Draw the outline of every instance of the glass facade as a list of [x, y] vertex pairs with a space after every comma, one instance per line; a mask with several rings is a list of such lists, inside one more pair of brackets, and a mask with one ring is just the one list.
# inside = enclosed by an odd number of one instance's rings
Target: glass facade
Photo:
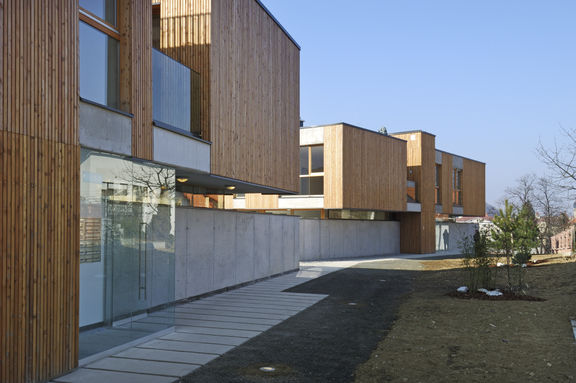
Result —
[[160, 166], [132, 161], [113, 155], [82, 149], [81, 157], [80, 304], [80, 359], [172, 326], [174, 313], [164, 307], [174, 301], [175, 286], [174, 245], [175, 223], [175, 173], [173, 169]]
[[85, 99], [117, 109], [119, 108], [119, 42], [101, 31], [81, 21], [79, 24], [79, 54], [80, 96]]

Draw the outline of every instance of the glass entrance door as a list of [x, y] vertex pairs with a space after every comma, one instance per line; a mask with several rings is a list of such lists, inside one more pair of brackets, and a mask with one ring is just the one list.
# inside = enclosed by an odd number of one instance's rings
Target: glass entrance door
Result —
[[174, 300], [174, 181], [174, 170], [153, 164], [138, 163], [115, 156], [87, 150], [82, 150], [81, 217], [80, 344], [80, 359], [121, 345], [173, 326], [173, 313], [168, 307]]

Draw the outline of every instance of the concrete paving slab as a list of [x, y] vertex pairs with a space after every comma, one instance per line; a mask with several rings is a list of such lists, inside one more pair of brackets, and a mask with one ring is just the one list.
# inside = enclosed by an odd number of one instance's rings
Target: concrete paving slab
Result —
[[308, 305], [302, 304], [289, 303], [281, 302], [266, 302], [256, 299], [245, 298], [223, 297], [215, 297], [204, 300], [204, 302], [209, 303], [232, 303], [236, 304], [241, 303], [249, 306], [275, 308], [298, 310], [309, 307]]
[[193, 308], [214, 308], [222, 310], [237, 311], [253, 312], [258, 313], [265, 313], [287, 315], [293, 315], [302, 310], [297, 310], [277, 308], [257, 307], [248, 306], [241, 304], [217, 303], [213, 302], [209, 303], [200, 301], [192, 305], [186, 307]]
[[144, 374], [159, 375], [180, 378], [190, 373], [200, 366], [198, 365], [186, 364], [182, 363], [164, 362], [144, 360], [119, 358], [109, 357], [96, 362], [89, 365], [88, 368], [93, 369], [98, 369], [125, 372], [131, 372]]
[[177, 324], [180, 319], [187, 320], [207, 320], [217, 322], [246, 323], [244, 324], [261, 324], [273, 326], [281, 322], [281, 320], [266, 319], [256, 318], [249, 318], [233, 317], [221, 315], [207, 314], [180, 313], [179, 313], [176, 316], [176, 320]]
[[154, 375], [149, 375], [121, 372], [96, 370], [81, 368], [65, 376], [53, 380], [53, 382], [62, 383], [132, 383], [170, 383], [177, 382], [179, 379], [171, 377], [166, 377]]
[[212, 328], [233, 329], [241, 330], [264, 331], [272, 327], [271, 325], [255, 324], [236, 323], [228, 322], [217, 322], [201, 320], [196, 320], [176, 319], [176, 326], [191, 326]]
[[283, 320], [287, 319], [291, 315], [285, 314], [270, 314], [249, 312], [235, 311], [231, 310], [227, 310], [211, 309], [207, 308], [205, 309], [188, 309], [178, 312], [187, 313], [205, 314], [212, 315], [222, 315], [234, 317], [245, 318], [255, 318], [270, 319]]
[[181, 341], [206, 343], [223, 345], [236, 346], [240, 345], [248, 340], [248, 338], [237, 337], [229, 336], [220, 336], [200, 334], [193, 334], [177, 332], [164, 336], [159, 339], [166, 340]]
[[116, 354], [115, 357], [121, 358], [138, 359], [152, 361], [162, 361], [184, 363], [195, 365], [203, 365], [218, 357], [218, 354], [208, 354], [188, 352], [183, 352], [140, 348], [132, 348], [123, 352]]
[[319, 299], [316, 297], [308, 297], [304, 298], [302, 297], [290, 296], [289, 293], [277, 293], [273, 294], [269, 293], [242, 292], [236, 292], [234, 293], [229, 293], [225, 295], [226, 297], [241, 298], [246, 298], [257, 299], [261, 301], [271, 301], [291, 303], [302, 304], [310, 304], [311, 302], [315, 302]]
[[223, 336], [230, 336], [250, 338], [258, 335], [262, 333], [262, 331], [244, 330], [231, 329], [213, 328], [190, 326], [176, 326], [176, 332], [180, 332], [196, 334], [216, 335]]
[[138, 346], [137, 348], [143, 348], [163, 350], [172, 351], [191, 352], [221, 355], [235, 347], [233, 346], [202, 343], [197, 343], [176, 341], [164, 340], [153, 340], [155, 341], [148, 342]]

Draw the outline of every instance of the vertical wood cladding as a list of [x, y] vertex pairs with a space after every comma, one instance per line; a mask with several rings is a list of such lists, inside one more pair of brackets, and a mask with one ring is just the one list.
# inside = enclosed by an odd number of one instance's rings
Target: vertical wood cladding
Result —
[[329, 209], [340, 209], [343, 205], [343, 163], [342, 159], [343, 155], [343, 125], [331, 125], [324, 127], [324, 208]]
[[463, 203], [464, 215], [475, 216], [485, 216], [485, 164], [483, 163], [464, 158], [463, 161]]
[[251, 194], [246, 194], [245, 201], [246, 205], [245, 208], [248, 209], [258, 210], [267, 209], [278, 209], [278, 195], [268, 195], [253, 193], [249, 193]]
[[[434, 196], [435, 190], [435, 137], [425, 132], [418, 131], [402, 134], [393, 135], [407, 141], [407, 167], [414, 167], [414, 174], [417, 184], [419, 201], [421, 205], [421, 214], [406, 213], [401, 215], [401, 252], [431, 253], [435, 252], [435, 200]], [[411, 244], [410, 239], [415, 242]]]
[[343, 152], [341, 158], [343, 169], [343, 204], [340, 208], [358, 209], [402, 211], [406, 209], [406, 142], [374, 132], [356, 128], [348, 125], [343, 125]]
[[134, 157], [151, 160], [153, 159], [153, 141], [152, 68], [152, 2], [137, 0], [119, 0], [119, 28], [122, 36], [120, 49], [121, 91], [121, 100], [123, 108], [134, 115], [132, 122], [132, 153]]
[[226, 177], [297, 192], [298, 186], [299, 98], [299, 49], [255, 0], [161, 0], [161, 48], [165, 53], [201, 74], [201, 122], [203, 138], [212, 141], [211, 155], [212, 173]]
[[442, 182], [441, 186], [442, 204], [443, 214], [452, 214], [452, 210], [453, 202], [452, 204], [453, 181], [453, 167], [452, 162], [453, 156], [450, 154], [442, 152]]
[[79, 188], [78, 103], [78, 13], [77, 0], [40, 0], [33, 2], [0, 0], [0, 27], [2, 31], [0, 94], [0, 199], [0, 351], [0, 382], [34, 382], [43, 381], [72, 369], [76, 365], [78, 352]]

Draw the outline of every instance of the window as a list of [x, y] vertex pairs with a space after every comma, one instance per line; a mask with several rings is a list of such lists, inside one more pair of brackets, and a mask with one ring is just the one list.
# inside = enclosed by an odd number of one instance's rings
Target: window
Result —
[[463, 205], [462, 186], [462, 169], [454, 169], [453, 176], [453, 205], [461, 206]]
[[442, 179], [441, 181], [442, 170], [441, 165], [437, 164], [435, 168], [435, 204], [440, 205], [438, 204], [442, 204], [441, 197], [441, 189]]
[[120, 35], [115, 28], [117, 16], [115, 0], [80, 0], [79, 53], [80, 97], [113, 108], [119, 109], [119, 55]]
[[323, 195], [324, 165], [324, 154], [322, 145], [317, 145], [315, 146], [306, 146], [300, 147], [300, 194], [305, 195]]

